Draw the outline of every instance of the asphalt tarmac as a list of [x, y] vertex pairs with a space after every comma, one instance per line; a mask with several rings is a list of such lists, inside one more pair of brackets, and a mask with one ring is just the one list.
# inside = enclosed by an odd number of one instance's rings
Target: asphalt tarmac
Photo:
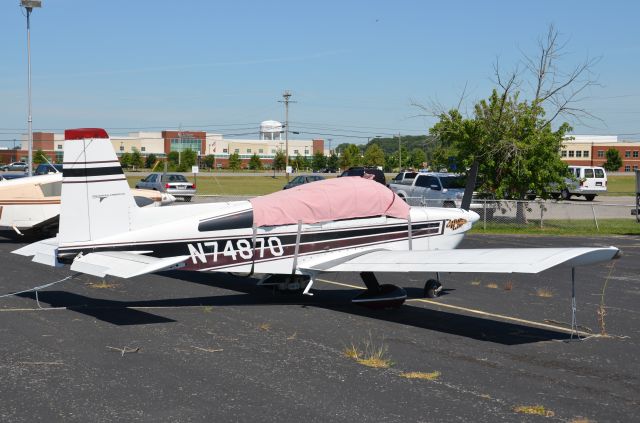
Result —
[[[20, 422], [49, 421], [148, 421], [159, 422], [238, 421], [426, 421], [487, 421], [640, 421], [640, 239], [636, 237], [589, 238], [473, 235], [464, 240], [462, 248], [500, 247], [617, 246], [625, 252], [622, 258], [606, 264], [577, 269], [577, 320], [586, 339], [572, 342], [567, 326], [571, 320], [570, 269], [555, 269], [536, 275], [445, 274], [445, 294], [435, 300], [422, 300], [422, 286], [429, 275], [388, 274], [379, 280], [404, 286], [412, 299], [396, 311], [369, 311], [348, 303], [362, 285], [356, 275], [325, 274], [313, 289], [314, 297], [303, 297], [297, 293], [281, 293], [255, 286], [256, 280], [227, 275], [175, 272], [123, 280], [110, 278], [103, 282], [86, 274], [39, 291], [40, 310], [33, 292], [0, 299], [0, 421]], [[24, 244], [0, 239], [0, 295], [59, 280], [73, 274], [66, 268], [52, 269], [8, 253]], [[381, 350], [391, 363], [389, 369], [368, 367], [343, 354], [353, 345], [362, 351]], [[602, 331], [597, 312], [605, 282], [605, 336], [594, 336]], [[421, 372], [429, 379], [405, 378], [407, 372]]]

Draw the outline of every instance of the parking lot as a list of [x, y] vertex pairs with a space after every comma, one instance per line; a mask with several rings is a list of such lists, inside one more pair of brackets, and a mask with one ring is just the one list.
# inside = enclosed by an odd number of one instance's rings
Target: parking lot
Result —
[[[522, 413], [537, 411], [551, 420], [630, 421], [639, 420], [640, 364], [637, 352], [640, 332], [640, 240], [636, 237], [586, 238], [471, 235], [463, 243], [462, 248], [503, 247], [597, 246], [616, 245], [624, 251], [624, 257], [609, 264], [577, 269], [578, 322], [586, 340], [571, 341], [567, 326], [571, 319], [569, 269], [554, 269], [538, 275], [443, 275], [445, 294], [436, 300], [422, 299], [422, 287], [428, 275], [387, 274], [379, 279], [406, 287], [410, 299], [398, 310], [374, 312], [349, 304], [361, 285], [357, 275], [326, 274], [314, 288], [314, 297], [279, 293], [255, 286], [256, 279], [227, 275], [175, 272], [123, 280], [109, 278], [104, 282], [85, 274], [38, 292], [38, 299], [44, 310], [39, 309], [33, 292], [0, 299], [0, 398], [0, 421], [325, 421], [538, 421], [542, 416]], [[54, 269], [29, 262], [27, 258], [8, 253], [22, 244], [6, 240], [0, 242], [3, 270], [0, 280], [0, 294], [22, 290], [73, 275], [68, 269]], [[381, 351], [390, 362], [390, 368], [369, 368], [344, 354], [354, 346], [361, 351]], [[604, 297], [606, 337], [586, 335], [603, 331], [597, 312], [604, 284], [608, 280]], [[412, 372], [421, 372], [426, 378], [409, 378]]]

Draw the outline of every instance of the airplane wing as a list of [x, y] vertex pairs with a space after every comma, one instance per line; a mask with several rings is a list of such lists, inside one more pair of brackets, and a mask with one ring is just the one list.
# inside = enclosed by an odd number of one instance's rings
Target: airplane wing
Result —
[[316, 272], [438, 272], [499, 273], [537, 273], [550, 268], [561, 265], [572, 267], [591, 264], [611, 260], [620, 253], [616, 247], [604, 248], [515, 248], [493, 249], [465, 249], [422, 251], [399, 251], [377, 250], [321, 261], [312, 261], [300, 265], [300, 271]]

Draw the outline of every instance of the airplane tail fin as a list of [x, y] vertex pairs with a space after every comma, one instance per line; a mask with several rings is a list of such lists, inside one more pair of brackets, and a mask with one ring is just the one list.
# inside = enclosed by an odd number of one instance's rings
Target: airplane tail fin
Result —
[[115, 153], [106, 130], [95, 128], [65, 130], [63, 174], [61, 197], [61, 209], [58, 238], [61, 245], [65, 245], [90, 241], [115, 234], [129, 231], [132, 214], [138, 210], [121, 166]]

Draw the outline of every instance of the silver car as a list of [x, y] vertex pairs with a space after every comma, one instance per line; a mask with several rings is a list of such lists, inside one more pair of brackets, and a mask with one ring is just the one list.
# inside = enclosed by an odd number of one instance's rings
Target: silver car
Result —
[[28, 167], [27, 163], [23, 162], [14, 162], [9, 164], [0, 167], [3, 171], [26, 171]]
[[182, 198], [185, 202], [190, 202], [192, 198], [196, 193], [196, 185], [187, 180], [187, 178], [181, 174], [173, 173], [152, 173], [136, 184], [135, 188], [155, 190], [168, 193], [176, 197]]

